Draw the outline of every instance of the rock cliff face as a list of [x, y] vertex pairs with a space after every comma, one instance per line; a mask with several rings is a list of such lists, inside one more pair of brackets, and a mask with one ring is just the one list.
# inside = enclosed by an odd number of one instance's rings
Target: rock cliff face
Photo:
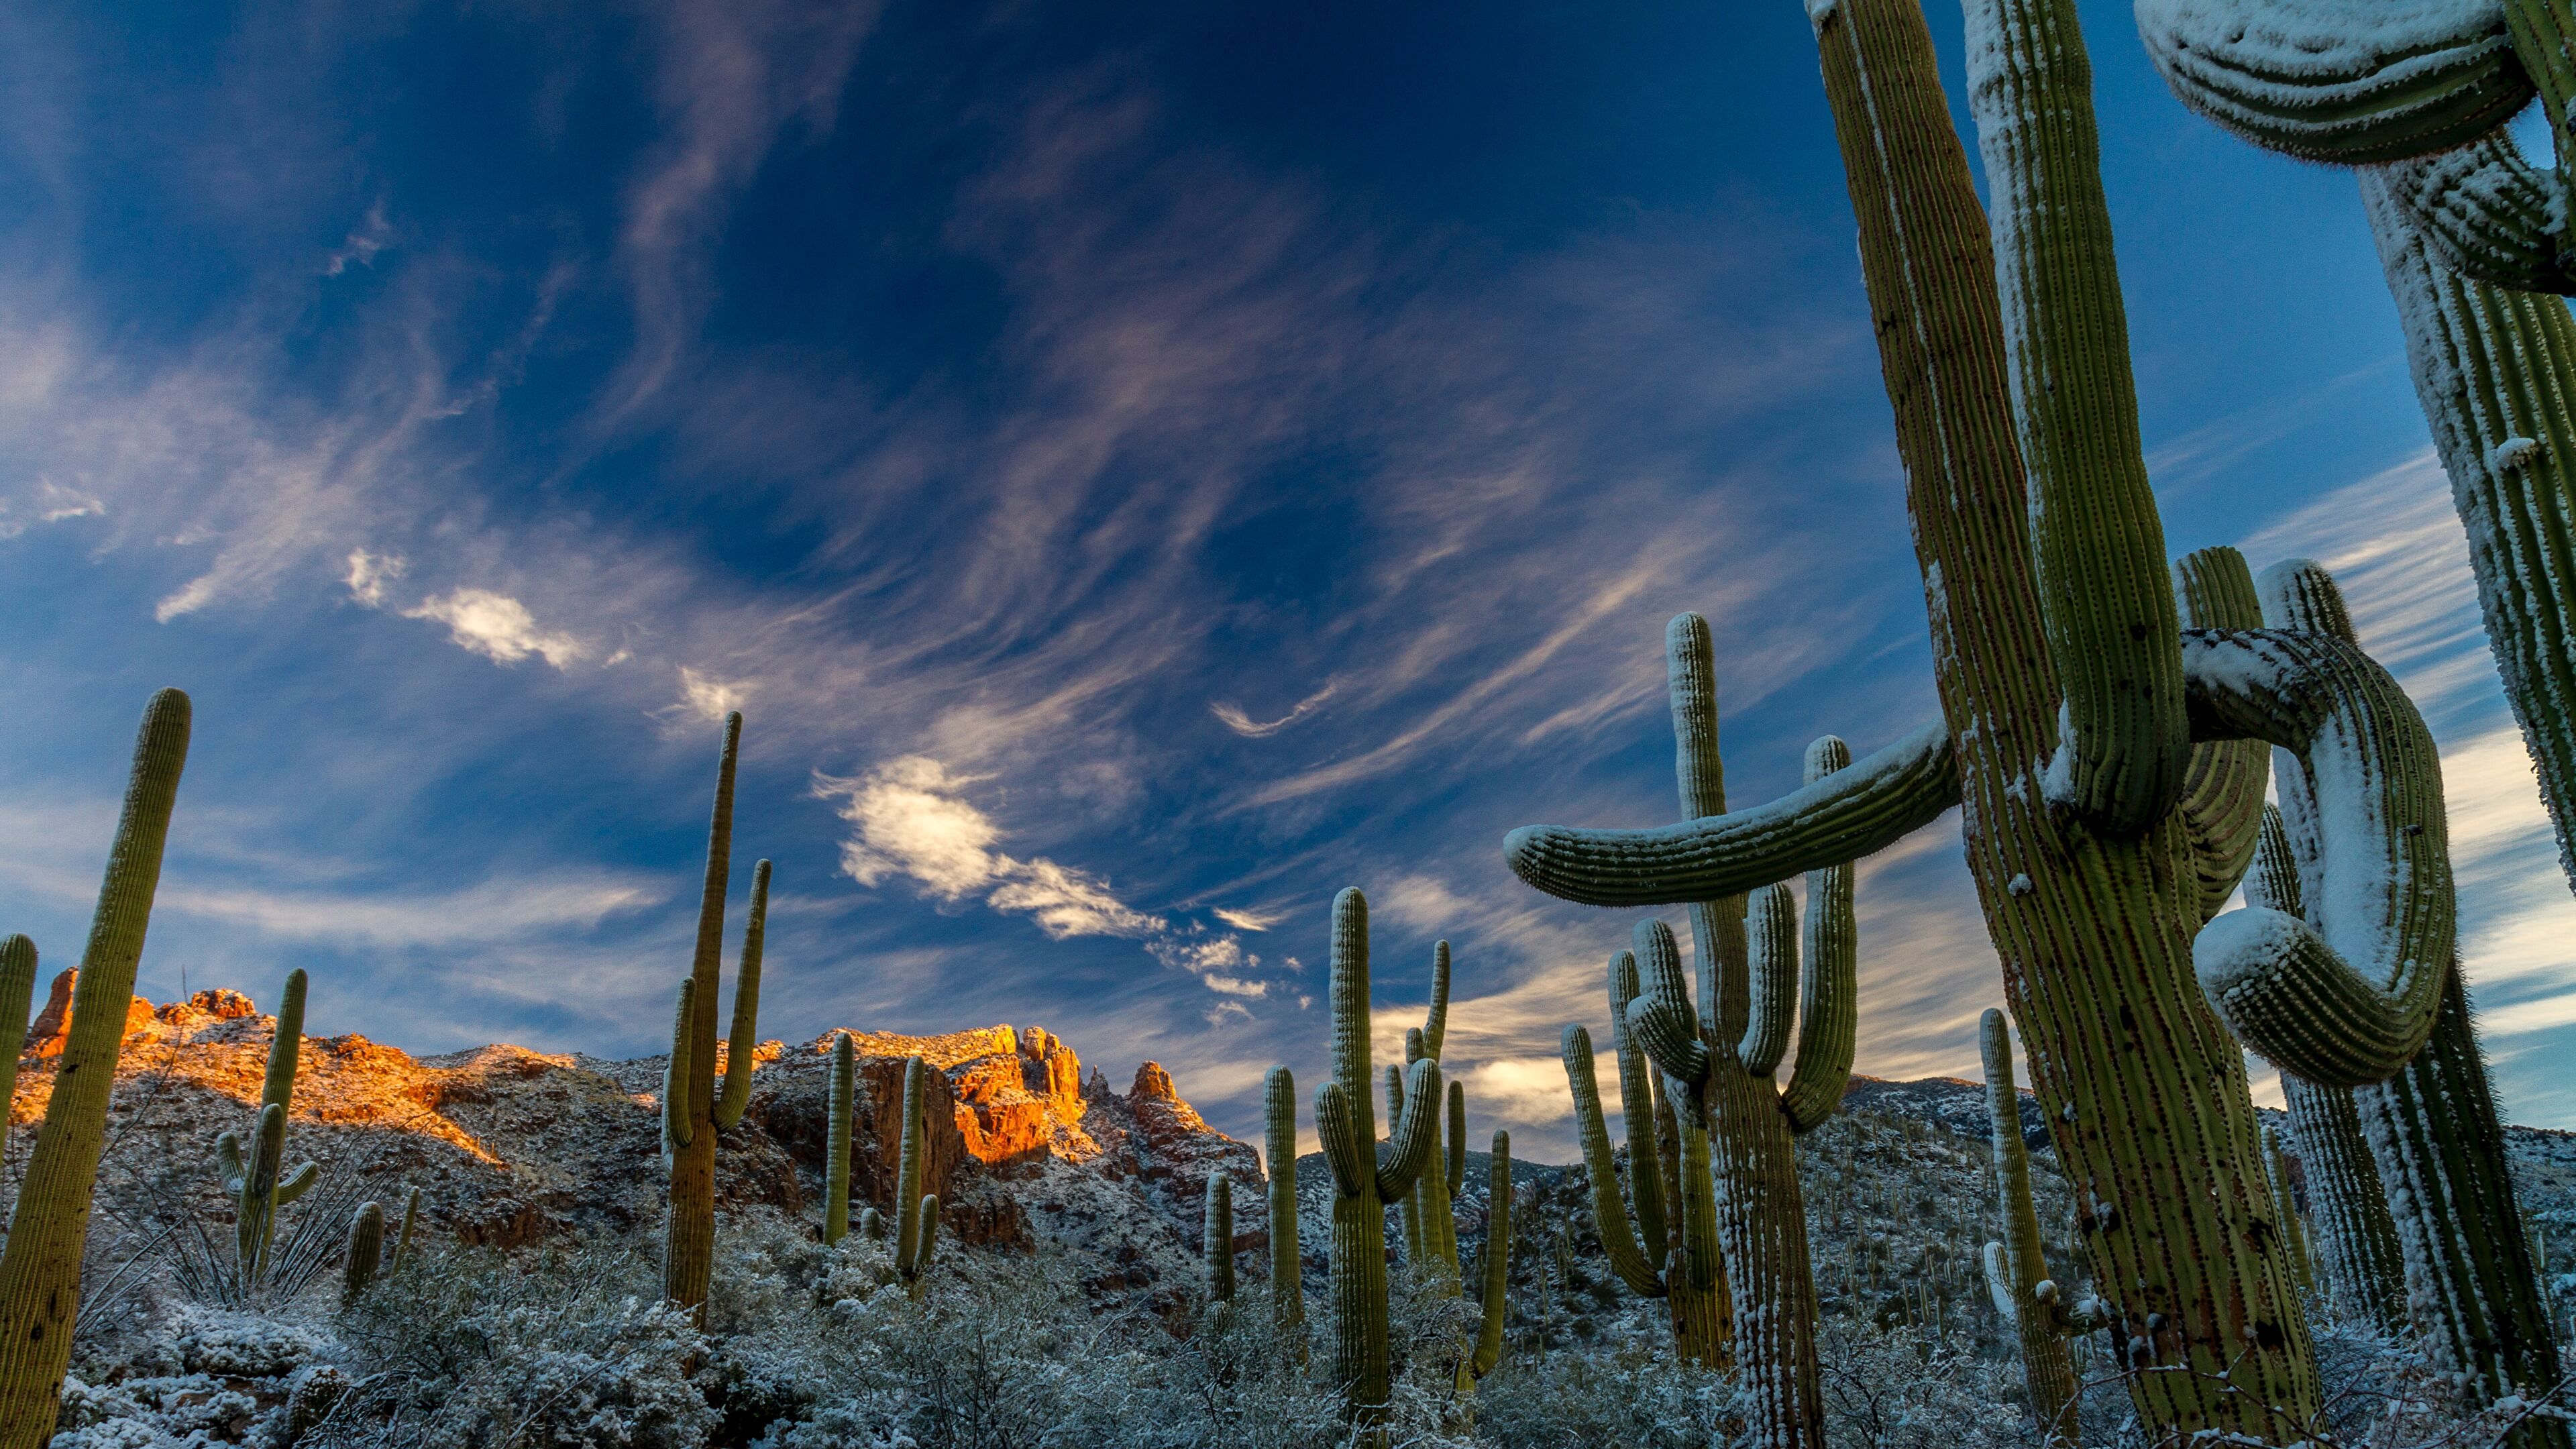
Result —
[[[1076, 1051], [1043, 1028], [998, 1026], [930, 1037], [851, 1031], [859, 1057], [851, 1184], [859, 1201], [891, 1209], [898, 1160], [905, 1059], [918, 1055], [930, 1066], [926, 1186], [942, 1200], [942, 1234], [954, 1242], [1097, 1258], [1088, 1277], [1102, 1294], [1179, 1304], [1194, 1275], [1206, 1178], [1220, 1167], [1245, 1183], [1261, 1181], [1258, 1153], [1206, 1125], [1158, 1064], [1144, 1064], [1129, 1095], [1111, 1093], [1096, 1073], [1088, 1091]], [[654, 1230], [663, 1210], [657, 1122], [664, 1058], [612, 1061], [498, 1045], [424, 1058], [353, 1035], [305, 1036], [288, 1153], [323, 1162], [327, 1177], [390, 1204], [418, 1185], [431, 1226], [467, 1243], [515, 1249], [570, 1232]], [[229, 1207], [215, 1186], [214, 1137], [246, 1126], [258, 1099], [274, 1022], [238, 991], [212, 990], [167, 1006], [133, 1000], [99, 1195], [105, 1210], [138, 1215], [150, 1202], [188, 1202], [205, 1220], [222, 1221]], [[760, 1044], [749, 1110], [717, 1154], [721, 1206], [820, 1221], [832, 1033], [800, 1045]], [[30, 1150], [60, 1053], [73, 973], [63, 973], [33, 1027], [10, 1114], [12, 1160]], [[1237, 1247], [1250, 1252], [1267, 1244], [1260, 1193], [1237, 1193]]]

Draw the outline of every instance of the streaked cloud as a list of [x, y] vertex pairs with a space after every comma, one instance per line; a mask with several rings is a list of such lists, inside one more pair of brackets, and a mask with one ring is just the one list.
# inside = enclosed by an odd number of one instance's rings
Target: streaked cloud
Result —
[[1236, 734], [1249, 738], [1264, 738], [1296, 724], [1330, 699], [1339, 687], [1336, 682], [1328, 682], [1319, 690], [1296, 703], [1286, 714], [1270, 721], [1254, 721], [1239, 705], [1229, 702], [1215, 702], [1210, 705], [1211, 713]]

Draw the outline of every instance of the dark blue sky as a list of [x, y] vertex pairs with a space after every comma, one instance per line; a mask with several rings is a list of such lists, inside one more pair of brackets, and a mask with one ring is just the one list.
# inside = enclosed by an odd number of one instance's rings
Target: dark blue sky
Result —
[[[289, 968], [314, 971], [311, 1025], [438, 1051], [496, 1039], [612, 1055], [657, 1051], [686, 952], [718, 716], [747, 713], [738, 861], [777, 860], [765, 1034], [1042, 1023], [1112, 1073], [1158, 1057], [1222, 1126], [1250, 1132], [1264, 1067], [1320, 1067], [1326, 907], [1346, 883], [1375, 900], [1383, 1027], [1417, 1015], [1433, 939], [1459, 952], [1452, 1069], [1542, 1157], [1566, 1139], [1557, 1027], [1601, 1018], [1600, 966], [1631, 920], [1540, 900], [1502, 871], [1499, 836], [1532, 819], [1648, 824], [1673, 811], [1659, 639], [1676, 609], [1713, 618], [1737, 798], [1784, 789], [1816, 732], [1874, 749], [1932, 711], [1921, 599], [1813, 43], [1797, 4], [1649, 7], [799, 6], [688, 1], [650, 6], [20, 7], [0, 17], [0, 673], [0, 901], [58, 965], [76, 955], [135, 715], [158, 684], [194, 692], [199, 729], [141, 989], [234, 984], [267, 1002]], [[2506, 1100], [2525, 1121], [2576, 1123], [2576, 1088], [2536, 1063], [2576, 1039], [2564, 939], [2576, 920], [2475, 625], [2465, 560], [2348, 176], [2259, 154], [2187, 117], [2150, 72], [2118, 4], [2087, 13], [2152, 466], [2174, 552], [2219, 541], [2338, 565], [2375, 646], [2422, 697], [2446, 746], [2480, 997]], [[1996, 973], [1946, 823], [1863, 870], [1863, 1071], [1967, 1072]], [[1934, 10], [1954, 79], [1959, 17]]]

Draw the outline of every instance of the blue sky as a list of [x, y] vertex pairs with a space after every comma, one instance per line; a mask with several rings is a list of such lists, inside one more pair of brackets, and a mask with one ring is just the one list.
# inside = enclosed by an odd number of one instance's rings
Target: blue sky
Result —
[[[1544, 901], [1502, 870], [1501, 834], [1532, 820], [1651, 824], [1674, 810], [1659, 640], [1677, 609], [1713, 618], [1736, 798], [1785, 789], [1817, 732], [1874, 749], [1933, 711], [1924, 618], [1842, 180], [1800, 7], [858, 6], [680, 2], [639, 6], [16, 7], [0, 18], [0, 791], [0, 902], [57, 965], [76, 955], [136, 714], [159, 684], [194, 693], [198, 727], [141, 990], [233, 984], [268, 1002], [288, 969], [314, 972], [311, 1024], [433, 1052], [496, 1040], [613, 1055], [658, 1051], [687, 950], [719, 714], [746, 711], [736, 908], [754, 856], [777, 860], [764, 1034], [1044, 1024], [1113, 1077], [1156, 1057], [1217, 1123], [1251, 1136], [1267, 1065], [1321, 1068], [1326, 909], [1344, 884], [1372, 894], [1382, 1035], [1418, 1017], [1434, 938], [1458, 951], [1450, 1066], [1531, 1156], [1565, 1153], [1561, 1023], [1602, 1023], [1601, 965], [1633, 917]], [[2349, 177], [2260, 154], [2189, 118], [2148, 70], [2122, 5], [2086, 7], [2151, 463], [2174, 552], [2221, 541], [2338, 566], [2372, 645], [2418, 693], [2447, 749], [2470, 954], [2501, 1090], [2520, 1120], [2576, 1126], [2576, 1086], [2545, 1062], [2576, 1042], [2570, 902], [2478, 629], [2464, 555]], [[1973, 1072], [1975, 1016], [2000, 995], [1950, 819], [1863, 869], [1862, 1071]], [[1935, 7], [1955, 95], [1959, 16]]]

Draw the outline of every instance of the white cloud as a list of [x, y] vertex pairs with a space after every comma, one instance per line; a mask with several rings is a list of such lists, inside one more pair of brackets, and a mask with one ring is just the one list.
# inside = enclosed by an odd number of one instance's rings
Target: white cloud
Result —
[[356, 602], [371, 608], [381, 607], [386, 600], [388, 584], [405, 574], [408, 562], [399, 555], [371, 553], [363, 548], [352, 550], [348, 556], [343, 581]]
[[405, 617], [447, 624], [453, 643], [504, 664], [514, 663], [533, 653], [542, 656], [549, 665], [563, 671], [587, 654], [587, 646], [571, 635], [541, 630], [529, 610], [515, 598], [484, 589], [464, 588], [430, 598], [415, 608], [403, 611]]
[[[731, 681], [719, 680], [681, 665], [678, 670], [682, 687], [682, 698], [677, 708], [682, 713], [712, 723], [720, 723], [728, 714], [742, 709], [754, 687], [750, 681]], [[622, 650], [608, 662], [618, 662], [628, 655]]]
[[1284, 918], [1284, 912], [1215, 908], [1211, 913], [1221, 921], [1240, 930], [1252, 932], [1265, 932]]
[[1328, 681], [1320, 690], [1296, 703], [1286, 715], [1274, 720], [1263, 722], [1253, 721], [1241, 706], [1230, 702], [1212, 702], [1210, 711], [1233, 732], [1248, 738], [1262, 738], [1276, 733], [1307, 717], [1336, 693], [1339, 681]]
[[322, 275], [333, 277], [341, 276], [351, 263], [371, 267], [376, 256], [393, 244], [394, 232], [386, 217], [383, 201], [379, 200], [370, 207], [360, 226], [349, 232], [342, 245], [326, 259]]

